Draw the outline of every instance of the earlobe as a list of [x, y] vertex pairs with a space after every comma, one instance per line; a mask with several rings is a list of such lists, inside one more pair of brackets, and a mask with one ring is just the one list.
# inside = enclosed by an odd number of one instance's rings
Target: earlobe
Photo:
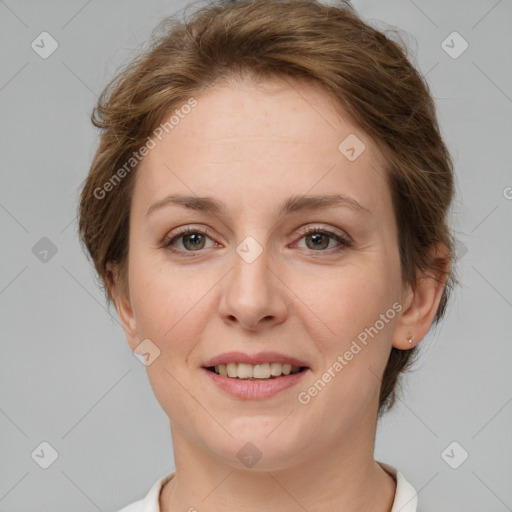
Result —
[[425, 337], [433, 322], [439, 306], [445, 287], [450, 267], [450, 260], [448, 251], [437, 248], [433, 252], [432, 269], [429, 273], [421, 275], [418, 279], [414, 289], [408, 288], [402, 314], [397, 320], [392, 343], [393, 347], [403, 350], [407, 350], [414, 347]]

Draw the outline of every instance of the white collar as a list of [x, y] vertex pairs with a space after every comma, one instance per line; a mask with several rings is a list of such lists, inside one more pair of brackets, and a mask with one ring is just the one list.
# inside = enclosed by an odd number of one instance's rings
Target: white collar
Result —
[[[391, 512], [417, 512], [417, 494], [414, 488], [396, 468], [382, 462], [375, 461], [396, 480], [396, 490], [393, 505]], [[162, 477], [155, 482], [143, 500], [138, 501], [124, 508], [120, 512], [161, 512], [159, 505], [159, 497], [164, 485], [174, 476], [175, 471]]]

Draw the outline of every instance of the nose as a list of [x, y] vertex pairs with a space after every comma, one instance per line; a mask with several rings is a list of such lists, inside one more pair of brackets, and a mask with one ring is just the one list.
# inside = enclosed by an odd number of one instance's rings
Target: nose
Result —
[[256, 331], [278, 325], [285, 321], [288, 314], [287, 288], [279, 276], [276, 267], [269, 257], [268, 250], [264, 249], [253, 261], [242, 253], [234, 252], [232, 269], [221, 283], [222, 289], [222, 294], [218, 310], [223, 320], [232, 327], [237, 325], [241, 330]]

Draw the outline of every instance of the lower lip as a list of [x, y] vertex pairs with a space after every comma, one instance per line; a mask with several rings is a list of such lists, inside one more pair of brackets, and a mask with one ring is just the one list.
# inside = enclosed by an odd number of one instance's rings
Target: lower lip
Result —
[[259, 380], [237, 379], [222, 376], [205, 368], [202, 368], [219, 388], [231, 395], [244, 400], [260, 400], [272, 397], [278, 393], [295, 385], [302, 379], [309, 369], [297, 373], [266, 380]]

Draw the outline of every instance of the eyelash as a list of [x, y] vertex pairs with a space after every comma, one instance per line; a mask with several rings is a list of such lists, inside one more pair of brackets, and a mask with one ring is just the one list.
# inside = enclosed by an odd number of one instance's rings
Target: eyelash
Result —
[[[207, 236], [208, 229], [205, 231], [201, 229], [190, 227], [186, 227], [184, 228], [179, 228], [171, 237], [167, 237], [163, 241], [161, 247], [168, 250], [173, 253], [183, 257], [193, 257], [195, 253], [198, 253], [202, 250], [194, 251], [185, 251], [173, 248], [172, 244], [179, 239], [188, 234], [199, 234]], [[336, 240], [340, 245], [330, 250], [320, 250], [316, 251], [311, 249], [310, 252], [326, 253], [330, 254], [338, 252], [352, 246], [352, 242], [348, 239], [331, 231], [316, 227], [308, 227], [300, 232], [301, 236], [299, 240], [313, 233], [325, 235]]]

